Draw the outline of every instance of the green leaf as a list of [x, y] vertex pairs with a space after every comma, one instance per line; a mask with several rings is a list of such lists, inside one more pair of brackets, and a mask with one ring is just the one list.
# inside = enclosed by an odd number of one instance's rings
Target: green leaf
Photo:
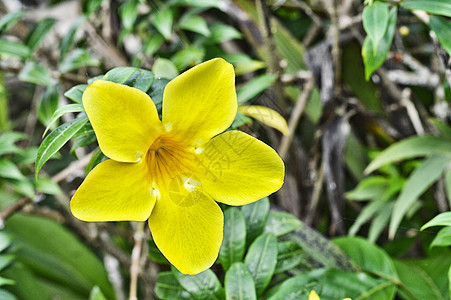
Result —
[[389, 230], [389, 236], [394, 237], [399, 225], [409, 209], [413, 205], [420, 195], [424, 193], [442, 174], [444, 170], [451, 161], [451, 158], [446, 156], [434, 155], [424, 160], [421, 164], [412, 174], [407, 181], [400, 195], [396, 201], [391, 218]]
[[179, 70], [182, 70], [190, 66], [193, 66], [198, 64], [202, 62], [205, 56], [205, 49], [197, 47], [189, 47], [177, 52], [171, 59], [176, 66]]
[[388, 184], [388, 179], [382, 176], [370, 176], [360, 181], [356, 188], [346, 193], [346, 198], [356, 201], [362, 201], [374, 199], [379, 198], [386, 191]]
[[169, 264], [169, 262], [168, 261], [160, 251], [151, 237], [149, 240], [148, 238], [148, 253], [150, 258], [154, 261], [161, 264]]
[[209, 43], [215, 44], [235, 39], [240, 39], [242, 38], [242, 34], [237, 30], [233, 27], [222, 23], [215, 23], [210, 26], [210, 28], [211, 34], [208, 40]]
[[107, 300], [98, 286], [94, 286], [91, 291], [89, 298], [89, 300]]
[[[448, 53], [449, 54], [451, 54], [451, 23], [447, 18], [431, 15], [430, 18], [430, 26], [431, 28], [435, 33], [440, 43], [443, 47]], [[447, 80], [444, 81], [447, 82]]]
[[78, 69], [82, 67], [95, 66], [99, 66], [100, 64], [99, 60], [93, 58], [89, 52], [85, 49], [77, 48], [68, 53], [61, 62], [59, 66], [59, 70], [62, 74]]
[[212, 34], [211, 33], [208, 26], [206, 22], [203, 18], [198, 15], [193, 14], [189, 12], [188, 12], [181, 18], [178, 24], [181, 29], [183, 29], [198, 33], [207, 37], [208, 37]]
[[179, 73], [176, 67], [172, 61], [164, 58], [157, 58], [154, 63], [152, 70], [156, 78], [161, 78], [172, 79], [176, 77]]
[[120, 12], [122, 23], [124, 29], [130, 32], [133, 30], [133, 26], [136, 20], [138, 13], [138, 6], [139, 2], [135, 0], [131, 1], [126, 1], [122, 6]]
[[85, 175], [86, 175], [96, 166], [101, 162], [108, 158], [101, 152], [100, 148], [97, 148], [93, 154], [90, 161], [89, 162], [86, 166], [85, 171]]
[[234, 207], [232, 207], [225, 210], [224, 215], [224, 226], [223, 239], [219, 254], [219, 260], [223, 266], [224, 270], [228, 270], [231, 265], [235, 262], [241, 261], [244, 255], [246, 243], [246, 229], [245, 220], [243, 215], [241, 211]]
[[388, 5], [384, 2], [378, 1], [370, 5], [365, 7], [363, 11], [362, 19], [364, 28], [366, 32], [371, 39], [375, 50], [377, 49], [381, 40], [385, 34], [387, 30], [389, 21], [389, 12]]
[[25, 139], [28, 136], [24, 134], [19, 132], [15, 132], [9, 131], [11, 132], [6, 132], [1, 134], [0, 137], [0, 155], [11, 153], [15, 153], [20, 152], [20, 149], [16, 146], [13, 144], [17, 142], [17, 141]]
[[60, 46], [60, 53], [59, 62], [61, 62], [65, 57], [70, 48], [74, 42], [75, 35], [77, 31], [81, 24], [85, 21], [85, 17], [81, 16], [73, 23], [69, 30], [64, 36], [61, 41]]
[[52, 28], [56, 22], [56, 20], [52, 18], [44, 18], [36, 24], [33, 28], [28, 34], [24, 41], [26, 45], [30, 48], [31, 52], [38, 48], [42, 41], [43, 41], [45, 37]]
[[100, 7], [103, 1], [104, 0], [82, 0], [82, 10], [85, 15], [88, 16], [93, 13], [97, 11]]
[[4, 269], [14, 261], [15, 257], [13, 254], [3, 254], [1, 255], [0, 256], [0, 271]]
[[79, 104], [83, 103], [82, 102], [82, 96], [84, 92], [84, 90], [89, 86], [86, 84], [81, 84], [73, 87], [64, 93], [64, 96]]
[[42, 166], [66, 144], [68, 140], [72, 138], [88, 121], [87, 117], [77, 118], [69, 122], [63, 124], [57, 128], [46, 137], [39, 147], [35, 167], [35, 171], [36, 177], [42, 167]]
[[427, 12], [431, 14], [443, 15], [444, 16], [451, 17], [451, 0], [406, 0], [401, 2], [401, 7], [412, 10], [422, 10]]
[[259, 94], [268, 88], [277, 80], [277, 76], [273, 74], [263, 74], [256, 77], [238, 89], [237, 93], [238, 103], [242, 104], [246, 102]]
[[144, 50], [143, 50], [145, 54], [152, 57], [158, 50], [164, 42], [164, 37], [161, 35], [157, 33], [155, 33], [151, 35], [150, 38], [145, 41]]
[[64, 193], [62, 191], [58, 184], [54, 182], [49, 178], [41, 176], [39, 176], [37, 181], [36, 182], [36, 188], [39, 192], [47, 194], [56, 195], [60, 195]]
[[15, 56], [23, 59], [28, 58], [31, 54], [31, 50], [26, 46], [20, 43], [7, 40], [3, 39], [0, 39], [0, 54], [4, 54], [12, 56]]
[[384, 62], [390, 49], [396, 28], [397, 11], [396, 7], [393, 7], [390, 12], [389, 17], [388, 27], [386, 30], [384, 35], [377, 45], [368, 35], [365, 39], [362, 48], [362, 57], [364, 62], [365, 70], [365, 78], [368, 82], [372, 73], [380, 67]]
[[239, 262], [235, 262], [230, 268], [227, 272], [225, 276], [225, 286], [226, 300], [253, 300], [257, 299], [256, 296], [255, 285], [252, 277], [250, 273], [245, 264]]
[[[66, 113], [75, 112], [80, 112], [84, 111], [82, 104], [72, 104], [66, 105], [55, 110], [50, 120], [49, 121], [47, 126], [42, 136], [44, 137], [50, 128], [60, 117]], [[71, 93], [73, 93], [70, 91], [80, 91], [78, 90], [74, 90], [75, 87], [73, 88], [64, 94], [66, 95], [65, 96], [69, 98], [66, 94]]]
[[437, 226], [451, 226], [451, 212], [445, 212], [436, 216], [431, 220], [421, 227], [421, 230], [423, 230], [430, 227]]
[[403, 160], [421, 156], [427, 156], [435, 154], [442, 154], [451, 153], [451, 143], [441, 137], [427, 135], [425, 136], [417, 136], [405, 139], [392, 145], [379, 154], [368, 166], [365, 171], [366, 174], [370, 173], [384, 165], [401, 160]]
[[362, 225], [369, 221], [373, 216], [385, 206], [387, 205], [387, 202], [382, 199], [383, 200], [378, 200], [374, 201], [366, 205], [365, 206], [359, 214], [357, 218], [349, 230], [349, 236], [355, 236], [360, 229]]
[[277, 260], [278, 249], [276, 237], [270, 233], [266, 233], [259, 236], [250, 246], [245, 259], [245, 263], [252, 276], [254, 279], [257, 295], [260, 295], [268, 285], [274, 273]]
[[[440, 270], [439, 276], [435, 276], [429, 272], [429, 268], [425, 268], [424, 263], [412, 261], [403, 262], [399, 261], [394, 261], [395, 266], [400, 280], [403, 285], [411, 294], [415, 296], [415, 299], [433, 299], [442, 300], [449, 299], [449, 293], [446, 297], [441, 293], [448, 290], [440, 287], [445, 283], [449, 283], [445, 272], [444, 274], [441, 269], [448, 268], [449, 264], [445, 264], [446, 259], [441, 262], [435, 262], [432, 267], [440, 266], [436, 269]], [[427, 263], [427, 260], [423, 261]], [[447, 288], [446, 284], [444, 288]]]
[[308, 299], [309, 294], [311, 290], [320, 291], [322, 287], [316, 279], [310, 278], [307, 274], [303, 274], [288, 279], [282, 282], [281, 285], [277, 286], [276, 289], [270, 291], [269, 298], [268, 296], [267, 300], [285, 300]]
[[291, 270], [300, 264], [305, 258], [303, 254], [304, 251], [302, 249], [299, 245], [292, 241], [287, 241], [283, 242], [278, 242], [278, 251], [277, 262], [275, 272], [276, 274]]
[[252, 59], [252, 58], [245, 54], [239, 53], [235, 53], [231, 54], [227, 54], [223, 56], [225, 60], [234, 65], [236, 76], [244, 74], [265, 68], [266, 67], [266, 63], [262, 61]]
[[0, 161], [0, 176], [1, 178], [5, 178], [19, 180], [24, 180], [25, 178], [24, 176], [15, 164], [9, 160], [5, 158], [1, 158]]
[[0, 231], [0, 252], [2, 252], [10, 246], [12, 242], [12, 237], [8, 234], [2, 231]]
[[84, 125], [84, 127], [75, 135], [74, 135], [73, 139], [73, 144], [70, 151], [71, 154], [76, 156], [75, 150], [78, 148], [87, 146], [97, 141], [97, 139], [94, 130], [91, 125], [92, 124], [88, 123]]
[[172, 28], [173, 22], [173, 14], [172, 10], [168, 9], [157, 10], [153, 17], [153, 18], [152, 22], [155, 27], [167, 41], [171, 39]]
[[161, 104], [163, 100], [163, 96], [164, 90], [166, 86], [169, 83], [170, 79], [158, 78], [153, 83], [151, 87], [152, 93], [151, 91], [150, 96], [155, 104], [156, 105], [161, 105]]
[[154, 290], [156, 295], [158, 299], [167, 300], [179, 299], [182, 300], [191, 300], [193, 299], [190, 295], [180, 284], [173, 273], [174, 272], [162, 272], [158, 274], [156, 285]]
[[269, 213], [270, 205], [269, 199], [266, 197], [258, 201], [242, 206], [241, 210], [243, 214], [246, 224], [246, 241], [247, 245], [251, 244], [257, 236], [263, 232]]
[[24, 178], [20, 180], [16, 179], [5, 179], [9, 185], [11, 185], [14, 190], [15, 191], [20, 194], [24, 196], [26, 196], [30, 198], [33, 198], [35, 194], [34, 189], [34, 187], [30, 180], [26, 178]]
[[33, 83], [39, 85], [47, 86], [51, 84], [51, 76], [50, 72], [48, 68], [40, 64], [33, 62], [28, 62], [20, 72], [17, 77], [22, 81]]
[[[339, 246], [362, 270], [377, 275], [382, 278], [388, 279], [393, 282], [397, 282], [398, 276], [393, 261], [387, 253], [379, 247], [363, 238], [357, 237], [341, 237], [333, 240], [333, 242]], [[393, 295], [396, 289], [393, 289]]]
[[451, 245], [451, 227], [444, 227], [439, 231], [430, 245], [430, 248], [435, 247], [446, 247]]
[[16, 297], [16, 296], [5, 290], [0, 290], [0, 299], [7, 300], [19, 300]]
[[265, 233], [271, 233], [277, 236], [281, 236], [286, 234], [300, 227], [301, 223], [296, 217], [290, 214], [281, 212], [273, 212], [269, 214], [264, 230]]
[[9, 30], [25, 13], [25, 11], [23, 10], [17, 10], [19, 11], [14, 11], [7, 14], [3, 16], [2, 17], [0, 20], [0, 32]]
[[389, 202], [376, 213], [376, 215], [371, 223], [370, 228], [368, 234], [368, 241], [375, 243], [384, 229], [385, 229], [388, 224], [389, 219], [393, 211], [394, 203], [395, 202]]
[[194, 275], [185, 275], [174, 269], [173, 272], [176, 278], [180, 284], [194, 299], [203, 300], [220, 300], [224, 298], [224, 291], [215, 273], [209, 269], [198, 274]]
[[154, 74], [150, 71], [142, 69], [131, 67], [118, 67], [113, 69], [106, 73], [102, 80], [110, 81], [126, 85], [139, 89], [144, 92], [147, 92], [151, 86], [154, 80]]
[[38, 104], [38, 119], [45, 125], [49, 125], [53, 115], [58, 108], [59, 100], [59, 94], [56, 86], [48, 86], [41, 99]]

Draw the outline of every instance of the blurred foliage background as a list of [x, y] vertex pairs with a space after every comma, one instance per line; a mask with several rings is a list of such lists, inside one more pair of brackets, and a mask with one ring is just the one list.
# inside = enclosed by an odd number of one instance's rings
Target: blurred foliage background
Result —
[[[2, 0], [0, 4], [0, 253], [0, 299], [307, 299], [311, 289], [324, 299], [450, 299], [451, 232], [451, 148], [450, 105], [451, 0], [389, 0], [385, 1], [335, 0], [131, 0], [36, 1]], [[93, 79], [101, 78], [133, 86], [147, 92], [160, 110], [164, 85], [186, 69], [214, 57], [222, 57], [235, 66], [239, 110], [232, 127], [250, 133], [274, 147], [286, 163], [286, 183], [278, 193], [242, 208], [222, 207], [225, 214], [224, 240], [217, 263], [209, 270], [194, 276], [183, 275], [170, 266], [153, 242], [147, 226], [143, 234], [133, 234], [139, 225], [130, 222], [84, 223], [75, 219], [69, 212], [70, 197], [88, 172], [104, 158], [81, 104], [82, 92]]]

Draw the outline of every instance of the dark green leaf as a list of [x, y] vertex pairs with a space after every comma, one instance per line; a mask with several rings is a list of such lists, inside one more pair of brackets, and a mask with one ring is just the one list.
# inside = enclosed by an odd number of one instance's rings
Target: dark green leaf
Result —
[[39, 171], [45, 163], [65, 145], [69, 139], [71, 139], [88, 121], [87, 117], [82, 117], [73, 120], [69, 122], [63, 124], [56, 129], [48, 135], [39, 147], [36, 162], [35, 169], [36, 177]]
[[259, 236], [251, 245], [245, 259], [245, 263], [254, 280], [257, 294], [260, 295], [268, 285], [274, 273], [277, 260], [278, 249], [276, 237], [270, 233], [266, 233]]
[[270, 291], [269, 295], [266, 300], [286, 300], [307, 299], [311, 290], [314, 290], [318, 292], [321, 291], [321, 286], [319, 282], [314, 278], [310, 278], [307, 274], [303, 274], [288, 279], [284, 281], [281, 285]]
[[270, 206], [269, 199], [266, 197], [258, 201], [246, 205], [241, 208], [246, 224], [247, 230], [247, 235], [246, 239], [248, 245], [253, 242], [256, 237], [262, 233], [268, 217]]
[[[114, 299], [114, 292], [108, 280], [107, 274], [101, 261], [76, 237], [63, 226], [52, 220], [45, 218], [28, 215], [15, 214], [5, 222], [5, 230], [13, 235], [17, 243], [21, 245], [20, 249], [15, 254], [17, 258], [16, 261], [25, 264], [32, 269], [35, 276], [41, 276], [48, 281], [52, 281], [56, 286], [61, 285], [85, 296], [86, 300], [92, 288], [96, 285], [100, 287], [105, 295], [109, 299]], [[75, 299], [73, 298], [62, 298], [65, 299]]]
[[185, 275], [176, 270], [173, 270], [174, 275], [180, 284], [194, 299], [199, 300], [219, 300], [224, 299], [224, 291], [215, 273], [209, 269], [207, 270], [195, 275]]
[[96, 166], [101, 162], [106, 159], [106, 157], [101, 151], [99, 147], [93, 154], [91, 158], [85, 169], [85, 175], [86, 175]]
[[367, 36], [364, 41], [362, 48], [362, 55], [365, 67], [365, 78], [368, 82], [372, 73], [380, 67], [384, 62], [390, 49], [396, 27], [397, 11], [396, 7], [393, 7], [390, 12], [389, 17], [388, 27], [384, 35], [377, 46], [372, 39]]
[[85, 21], [85, 17], [81, 16], [74, 22], [69, 30], [64, 36], [61, 41], [60, 46], [60, 54], [59, 61], [61, 62], [65, 57], [70, 48], [74, 42], [75, 35], [77, 31], [81, 24]]
[[236, 262], [230, 267], [225, 276], [225, 286], [226, 300], [252, 300], [257, 299], [256, 294], [254, 282], [250, 273], [246, 266], [240, 262]]
[[153, 239], [149, 239], [148, 242], [148, 253], [150, 258], [154, 261], [161, 264], [169, 264], [169, 262], [168, 261], [160, 251], [156, 245]]
[[[447, 18], [432, 15], [430, 18], [430, 26], [431, 28], [435, 33], [440, 43], [443, 47], [448, 53], [449, 54], [451, 54], [451, 23]], [[449, 82], [446, 79], [445, 82]], [[450, 8], [451, 10], [451, 6], [450, 4]]]
[[426, 159], [422, 163], [412, 174], [407, 181], [400, 195], [396, 201], [391, 218], [389, 230], [389, 235], [393, 238], [401, 221], [412, 206], [418, 199], [420, 195], [424, 193], [442, 174], [447, 165], [451, 161], [451, 157], [441, 156], [437, 154]]
[[271, 233], [277, 236], [280, 236], [288, 233], [300, 227], [301, 223], [296, 217], [290, 214], [281, 212], [273, 212], [269, 214], [265, 227], [263, 231]]
[[276, 266], [275, 273], [281, 273], [292, 269], [299, 265], [305, 257], [303, 255], [303, 250], [299, 245], [292, 241], [287, 241], [283, 242], [278, 242], [278, 253], [277, 262]]
[[46, 18], [39, 21], [28, 34], [24, 41], [27, 46], [33, 51], [38, 48], [41, 43], [44, 39], [45, 37], [55, 24], [56, 20], [52, 18]]
[[239, 88], [237, 92], [238, 104], [242, 104], [246, 102], [259, 94], [268, 88], [277, 80], [277, 76], [273, 74], [264, 74], [256, 77], [250, 81], [240, 88]]
[[343, 237], [332, 240], [363, 270], [370, 273], [379, 275], [379, 277], [389, 279], [394, 282], [398, 281], [398, 277], [392, 260], [386, 252], [374, 244], [360, 237]]
[[64, 93], [64, 96], [79, 104], [83, 103], [82, 102], [82, 97], [84, 90], [89, 86], [86, 84], [82, 84], [73, 87], [69, 90]]
[[68, 53], [61, 62], [59, 66], [59, 71], [62, 73], [66, 73], [78, 69], [82, 67], [95, 66], [99, 66], [100, 64], [99, 60], [93, 58], [89, 52], [85, 49], [77, 48]]
[[246, 243], [246, 226], [244, 217], [241, 211], [234, 207], [232, 207], [225, 210], [224, 215], [224, 226], [223, 239], [219, 254], [219, 259], [225, 271], [230, 267], [234, 262], [240, 262], [244, 255]]
[[444, 16], [451, 17], [451, 0], [406, 0], [401, 2], [401, 6], [407, 9], [414, 10], [423, 10], [431, 14], [443, 15]]
[[158, 78], [153, 83], [151, 87], [151, 91], [150, 96], [155, 104], [157, 105], [161, 104], [163, 100], [163, 96], [164, 90], [166, 86], [169, 83], [170, 79]]
[[364, 172], [368, 174], [386, 164], [406, 159], [422, 156], [427, 156], [435, 154], [442, 154], [451, 153], [451, 143], [441, 137], [427, 135], [425, 136], [417, 136], [406, 139], [392, 145], [379, 154], [368, 166]]
[[155, 293], [158, 298], [164, 300], [171, 300], [175, 299], [186, 300], [194, 300], [189, 293], [185, 290], [183, 288], [177, 280], [172, 272], [161, 272], [158, 276], [155, 288]]
[[155, 27], [167, 41], [171, 39], [172, 28], [173, 22], [173, 14], [172, 10], [168, 9], [163, 9], [161, 10], [157, 10], [153, 17], [153, 22], [152, 22]]
[[18, 75], [18, 78], [23, 81], [32, 83], [40, 85], [46, 86], [51, 84], [51, 75], [49, 69], [42, 65], [34, 62], [28, 62], [20, 72]]
[[142, 69], [131, 67], [118, 67], [113, 69], [106, 73], [103, 79], [105, 80], [114, 82], [130, 86], [139, 89], [146, 93], [151, 86], [154, 80], [154, 74], [150, 71]]
[[7, 40], [3, 39], [0, 39], [0, 54], [4, 54], [21, 58], [28, 58], [31, 54], [31, 50], [26, 46], [20, 43]]
[[51, 126], [50, 122], [51, 122], [52, 117], [58, 107], [59, 101], [59, 94], [56, 86], [48, 86], [41, 99], [38, 104], [38, 117], [41, 122], [49, 127]]

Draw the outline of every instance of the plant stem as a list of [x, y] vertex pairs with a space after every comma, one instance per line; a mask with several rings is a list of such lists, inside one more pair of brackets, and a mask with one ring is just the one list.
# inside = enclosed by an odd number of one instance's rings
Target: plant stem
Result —
[[140, 260], [143, 240], [144, 238], [144, 226], [145, 222], [138, 222], [136, 228], [134, 236], [135, 244], [133, 248], [131, 256], [130, 275], [130, 287], [129, 300], [138, 300], [137, 294], [138, 282], [138, 278], [140, 270]]

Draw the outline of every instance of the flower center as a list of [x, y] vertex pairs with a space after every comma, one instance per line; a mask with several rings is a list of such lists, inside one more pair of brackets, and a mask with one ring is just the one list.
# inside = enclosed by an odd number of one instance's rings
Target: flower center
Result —
[[156, 186], [160, 188], [168, 187], [170, 182], [178, 175], [190, 176], [194, 169], [195, 163], [195, 149], [167, 134], [165, 134], [156, 139], [149, 148], [146, 155], [146, 159], [150, 175]]

